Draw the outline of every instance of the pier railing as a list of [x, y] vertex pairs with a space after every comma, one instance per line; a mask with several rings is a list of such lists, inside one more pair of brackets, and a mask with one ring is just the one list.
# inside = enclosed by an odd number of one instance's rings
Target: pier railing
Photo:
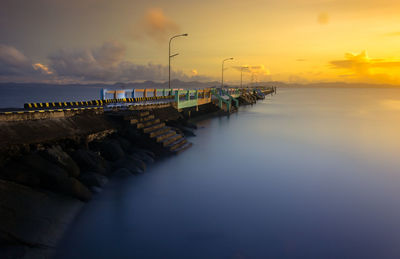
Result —
[[102, 89], [100, 93], [100, 100], [83, 101], [75, 102], [57, 102], [35, 103], [24, 103], [24, 109], [29, 110], [66, 109], [84, 107], [107, 107], [141, 105], [167, 104], [170, 103], [178, 110], [192, 107], [197, 107], [201, 105], [213, 102], [222, 109], [230, 111], [233, 103], [237, 108], [239, 104], [238, 98], [246, 94], [256, 94], [260, 96], [274, 92], [274, 88], [206, 88], [193, 90], [183, 89], [134, 89], [114, 90]]

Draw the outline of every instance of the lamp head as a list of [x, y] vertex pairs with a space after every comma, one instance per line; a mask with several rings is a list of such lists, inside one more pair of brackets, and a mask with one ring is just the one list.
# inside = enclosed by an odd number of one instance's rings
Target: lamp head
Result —
[[181, 35], [183, 36], [188, 36], [188, 34], [186, 33], [184, 34]]

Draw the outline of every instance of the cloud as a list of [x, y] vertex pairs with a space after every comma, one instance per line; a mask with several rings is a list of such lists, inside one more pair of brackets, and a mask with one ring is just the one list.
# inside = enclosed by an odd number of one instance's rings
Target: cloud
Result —
[[[163, 81], [168, 78], [168, 66], [150, 63], [143, 65], [133, 63], [124, 59], [126, 50], [122, 44], [117, 42], [105, 42], [102, 46], [93, 49], [73, 50], [61, 50], [49, 56], [49, 69], [55, 72], [58, 76], [74, 78], [86, 81], [135, 81], [148, 80]], [[171, 70], [171, 76], [176, 79], [186, 80], [192, 78], [181, 71]]]
[[400, 61], [395, 60], [377, 59], [372, 59], [368, 57], [366, 51], [362, 51], [362, 52], [358, 54], [348, 53], [345, 54], [345, 59], [341, 60], [336, 60], [330, 61], [331, 68], [344, 70], [349, 73], [340, 76], [344, 77], [359, 79], [382, 83], [393, 83], [395, 79], [390, 72], [392, 70], [398, 70], [400, 67]]
[[34, 69], [32, 68], [30, 60], [23, 54], [13, 46], [3, 45], [0, 44], [0, 75], [19, 75], [28, 74], [34, 72]]
[[136, 25], [134, 29], [134, 34], [133, 34], [136, 39], [148, 38], [160, 43], [164, 43], [168, 40], [170, 36], [179, 32], [180, 30], [179, 26], [171, 19], [165, 15], [162, 9], [158, 8], [154, 8], [147, 10], [144, 16]]
[[265, 68], [265, 66], [263, 65], [251, 65], [253, 66], [248, 65], [244, 65], [242, 66], [233, 66], [233, 68], [239, 71], [243, 71], [245, 73], [249, 73], [255, 75], [261, 75], [266, 76], [270, 75], [270, 73], [269, 69]]
[[[48, 63], [34, 63], [14, 47], [5, 45], [0, 45], [0, 81], [63, 82], [126, 82], [152, 80], [155, 81], [166, 81], [168, 78], [168, 66], [150, 63], [146, 64], [136, 64], [125, 59], [126, 47], [119, 42], [116, 41], [104, 42], [100, 47], [81, 49], [62, 49], [48, 56]], [[183, 80], [193, 80], [204, 81], [211, 78], [199, 74], [194, 68], [189, 74], [179, 70], [171, 70], [171, 78]]]
[[329, 23], [330, 19], [329, 15], [326, 13], [320, 13], [317, 17], [317, 22], [322, 25], [325, 25]]
[[39, 63], [37, 63], [32, 65], [33, 69], [40, 72], [45, 75], [49, 75], [54, 73], [51, 71], [50, 70], [47, 66]]

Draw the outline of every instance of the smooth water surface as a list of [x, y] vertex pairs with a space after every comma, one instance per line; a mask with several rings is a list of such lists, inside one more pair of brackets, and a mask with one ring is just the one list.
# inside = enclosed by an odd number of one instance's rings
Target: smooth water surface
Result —
[[189, 151], [154, 164], [146, 174], [112, 181], [105, 190], [86, 206], [63, 241], [57, 258], [400, 258], [400, 122], [400, 89], [305, 89], [279, 89], [277, 94], [253, 106], [241, 107], [239, 112], [228, 117], [215, 118], [199, 123], [196, 137], [189, 139], [195, 144]]

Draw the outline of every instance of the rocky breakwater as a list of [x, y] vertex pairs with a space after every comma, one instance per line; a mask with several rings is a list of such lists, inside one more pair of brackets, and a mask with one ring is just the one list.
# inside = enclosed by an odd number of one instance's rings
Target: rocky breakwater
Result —
[[[67, 116], [59, 116], [52, 118], [21, 120], [0, 120], [0, 258], [50, 258], [59, 240], [80, 208], [104, 187], [110, 177], [145, 173], [147, 167], [158, 158], [179, 147], [184, 147], [182, 137], [175, 134], [172, 126], [161, 132], [159, 128], [152, 131], [143, 129], [144, 120], [151, 117], [154, 123], [147, 123], [152, 127], [161, 121], [149, 115], [152, 111], [135, 111], [113, 112], [106, 114], [102, 111], [87, 111]], [[182, 118], [178, 112], [166, 108], [166, 112], [158, 111], [162, 116], [163, 124]]]

